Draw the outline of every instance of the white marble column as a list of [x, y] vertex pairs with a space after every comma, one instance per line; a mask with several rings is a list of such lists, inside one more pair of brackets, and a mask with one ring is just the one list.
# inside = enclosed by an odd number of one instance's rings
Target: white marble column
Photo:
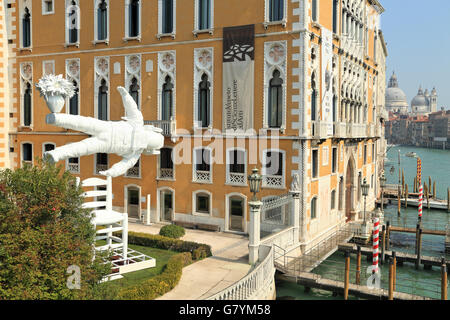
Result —
[[261, 212], [262, 202], [258, 201], [249, 201], [250, 211], [250, 218], [249, 241], [249, 263], [253, 265], [258, 261], [259, 255], [258, 253], [260, 244], [260, 224]]

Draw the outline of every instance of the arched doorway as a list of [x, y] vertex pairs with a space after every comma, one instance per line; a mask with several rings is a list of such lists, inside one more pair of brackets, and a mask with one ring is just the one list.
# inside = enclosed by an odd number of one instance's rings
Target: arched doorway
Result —
[[140, 203], [141, 195], [140, 188], [135, 186], [127, 186], [126, 189], [126, 196], [127, 212], [129, 217], [131, 218], [140, 219], [141, 212]]
[[159, 191], [159, 209], [160, 221], [165, 222], [170, 222], [174, 220], [174, 192], [170, 189], [162, 189], [160, 190]]
[[247, 232], [247, 199], [245, 195], [238, 193], [233, 193], [225, 195], [225, 231], [232, 231], [240, 233]]
[[229, 197], [229, 222], [230, 230], [243, 232], [244, 230], [244, 219], [245, 215], [244, 213], [245, 207], [245, 201], [242, 197], [236, 196], [231, 196], [233, 197]]
[[353, 163], [350, 158], [347, 168], [346, 176], [345, 201], [345, 206], [346, 220], [347, 222], [351, 221], [352, 217], [353, 205], [354, 194], [353, 196], [354, 186], [354, 180], [353, 182], [354, 174], [354, 168]]

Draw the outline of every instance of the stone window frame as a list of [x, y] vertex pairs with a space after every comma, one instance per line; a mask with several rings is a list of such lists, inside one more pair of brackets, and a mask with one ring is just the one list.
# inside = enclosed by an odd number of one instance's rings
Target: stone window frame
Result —
[[288, 19], [288, 2], [291, 0], [284, 0], [284, 12], [283, 19], [279, 21], [270, 21], [270, 1], [272, 0], [265, 0], [264, 5], [264, 22], [263, 24], [265, 29], [268, 29], [269, 26], [274, 25], [282, 25], [284, 29], [287, 25]]
[[94, 19], [94, 37], [93, 44], [104, 43], [109, 46], [110, 36], [110, 22], [111, 18], [110, 11], [110, 0], [105, 0], [105, 1], [107, 5], [107, 31], [106, 29], [107, 34], [106, 39], [102, 40], [98, 40], [98, 16], [97, 12], [98, 8], [99, 5], [102, 0], [93, 0], [94, 2], [94, 13], [93, 11]]
[[140, 42], [142, 38], [142, 1], [144, 0], [139, 0], [139, 16], [138, 27], [139, 31], [137, 36], [133, 36], [133, 37], [129, 35], [130, 29], [130, 11], [129, 13], [130, 4], [131, 0], [125, 0], [124, 3], [125, 7], [124, 8], [125, 19], [124, 32], [124, 36], [123, 40], [126, 41], [133, 40], [137, 40]]
[[[212, 213], [213, 207], [212, 205], [213, 195], [210, 191], [201, 189], [203, 190], [199, 190], [193, 191], [192, 196], [192, 215], [210, 217], [212, 217]], [[197, 199], [198, 195], [207, 195], [209, 198], [209, 213], [208, 213], [197, 211]]]
[[[42, 15], [48, 15], [55, 14], [55, 1], [53, 0], [42, 0]], [[46, 8], [46, 6], [48, 2], [52, 3], [52, 9], [51, 11], [47, 11]]]
[[194, 25], [193, 34], [196, 36], [201, 33], [208, 33], [213, 36], [214, 30], [214, 4], [215, 0], [210, 0], [210, 7], [211, 5], [210, 12], [210, 27], [207, 29], [199, 29], [199, 10], [200, 0], [195, 0], [194, 7]]
[[176, 0], [172, 0], [173, 2], [173, 14], [172, 18], [173, 24], [171, 33], [163, 33], [162, 29], [163, 17], [163, 1], [165, 0], [158, 0], [158, 32], [156, 36], [158, 40], [161, 40], [161, 38], [166, 37], [172, 37], [172, 39], [175, 39], [176, 35]]
[[[269, 149], [264, 149], [262, 155], [262, 162], [261, 173], [263, 177], [262, 185], [261, 186], [262, 188], [271, 189], [285, 189], [286, 187], [286, 174], [287, 170], [286, 165], [287, 161], [286, 156], [286, 152], [287, 151], [276, 148], [267, 148]], [[279, 186], [272, 186], [267, 184], [264, 178], [266, 175], [267, 153], [270, 153], [268, 152], [282, 154], [282, 164], [281, 185]], [[275, 175], [273, 176], [277, 176], [279, 175]]]

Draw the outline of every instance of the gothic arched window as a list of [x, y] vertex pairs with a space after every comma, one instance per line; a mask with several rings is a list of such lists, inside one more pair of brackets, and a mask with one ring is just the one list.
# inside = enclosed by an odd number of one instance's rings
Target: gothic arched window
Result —
[[23, 100], [24, 114], [23, 116], [24, 126], [30, 126], [32, 121], [32, 95], [32, 89], [30, 83], [26, 83], [26, 88], [24, 92]]
[[76, 81], [73, 81], [73, 84], [75, 88], [75, 93], [71, 99], [70, 97], [69, 104], [69, 113], [72, 115], [78, 115], [79, 113], [78, 107], [79, 105], [79, 89], [78, 85]]
[[131, 0], [129, 6], [129, 37], [136, 37], [138, 36], [140, 32], [139, 27], [139, 11], [140, 7], [139, 0]]
[[202, 80], [199, 85], [199, 89], [198, 116], [199, 118], [197, 119], [203, 129], [210, 125], [210, 82], [208, 81], [208, 77], [205, 73], [202, 77]]
[[173, 95], [173, 89], [174, 87], [171, 81], [172, 79], [168, 75], [165, 80], [165, 82], [162, 89], [162, 115], [161, 120], [168, 120], [172, 117]]
[[108, 35], [107, 34], [107, 30], [108, 30], [107, 26], [108, 22], [107, 5], [108, 6], [105, 0], [102, 0], [97, 9], [97, 23], [98, 39], [96, 40], [106, 40]]
[[102, 80], [101, 85], [99, 88], [98, 97], [98, 119], [101, 120], [107, 121], [108, 119], [108, 87], [105, 80]]
[[131, 82], [130, 89], [129, 87], [129, 92], [131, 96], [134, 100], [139, 108], [139, 86], [136, 78], [133, 78]]
[[273, 76], [270, 81], [269, 88], [269, 128], [279, 128], [282, 126], [283, 108], [283, 98], [282, 89], [283, 79], [280, 78], [280, 73], [277, 69], [273, 72]]
[[31, 15], [28, 8], [26, 7], [24, 11], [25, 12], [23, 18], [22, 22], [23, 34], [23, 47], [26, 48], [30, 47], [31, 45]]

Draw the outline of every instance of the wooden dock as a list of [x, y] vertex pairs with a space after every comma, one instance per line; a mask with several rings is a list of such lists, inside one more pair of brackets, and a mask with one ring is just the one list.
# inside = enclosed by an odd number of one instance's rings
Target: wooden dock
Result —
[[[396, 252], [397, 264], [401, 264], [405, 262], [416, 263], [417, 259], [417, 254], [412, 254], [400, 252]], [[442, 263], [441, 259], [436, 257], [422, 256], [421, 255], [420, 260], [421, 264], [425, 266], [432, 266], [441, 267]], [[344, 252], [357, 253], [357, 245], [351, 244], [341, 244], [338, 248], [339, 251]], [[372, 257], [373, 253], [372, 248], [365, 247], [361, 247], [361, 254], [367, 257]], [[387, 261], [392, 255], [392, 251], [385, 251], [385, 256]], [[446, 261], [447, 268], [450, 268], [450, 261]], [[381, 255], [381, 252], [378, 253]]]
[[[344, 282], [340, 281], [326, 279], [316, 274], [306, 272], [302, 272], [297, 275], [283, 274], [277, 276], [278, 278], [298, 284], [308, 288], [315, 288], [340, 294], [344, 294]], [[365, 299], [374, 299], [387, 300], [389, 296], [389, 291], [384, 289], [371, 289], [366, 286], [361, 285], [349, 284], [348, 293], [350, 295]], [[394, 292], [394, 300], [433, 300], [429, 298], [414, 295], [398, 292]]]
[[[409, 228], [393, 226], [390, 226], [390, 231], [393, 232], [397, 232], [412, 233], [414, 234], [418, 231], [414, 228]], [[441, 236], [446, 236], [447, 234], [448, 233], [444, 230], [429, 230], [423, 229], [422, 232], [424, 234], [434, 235]]]

